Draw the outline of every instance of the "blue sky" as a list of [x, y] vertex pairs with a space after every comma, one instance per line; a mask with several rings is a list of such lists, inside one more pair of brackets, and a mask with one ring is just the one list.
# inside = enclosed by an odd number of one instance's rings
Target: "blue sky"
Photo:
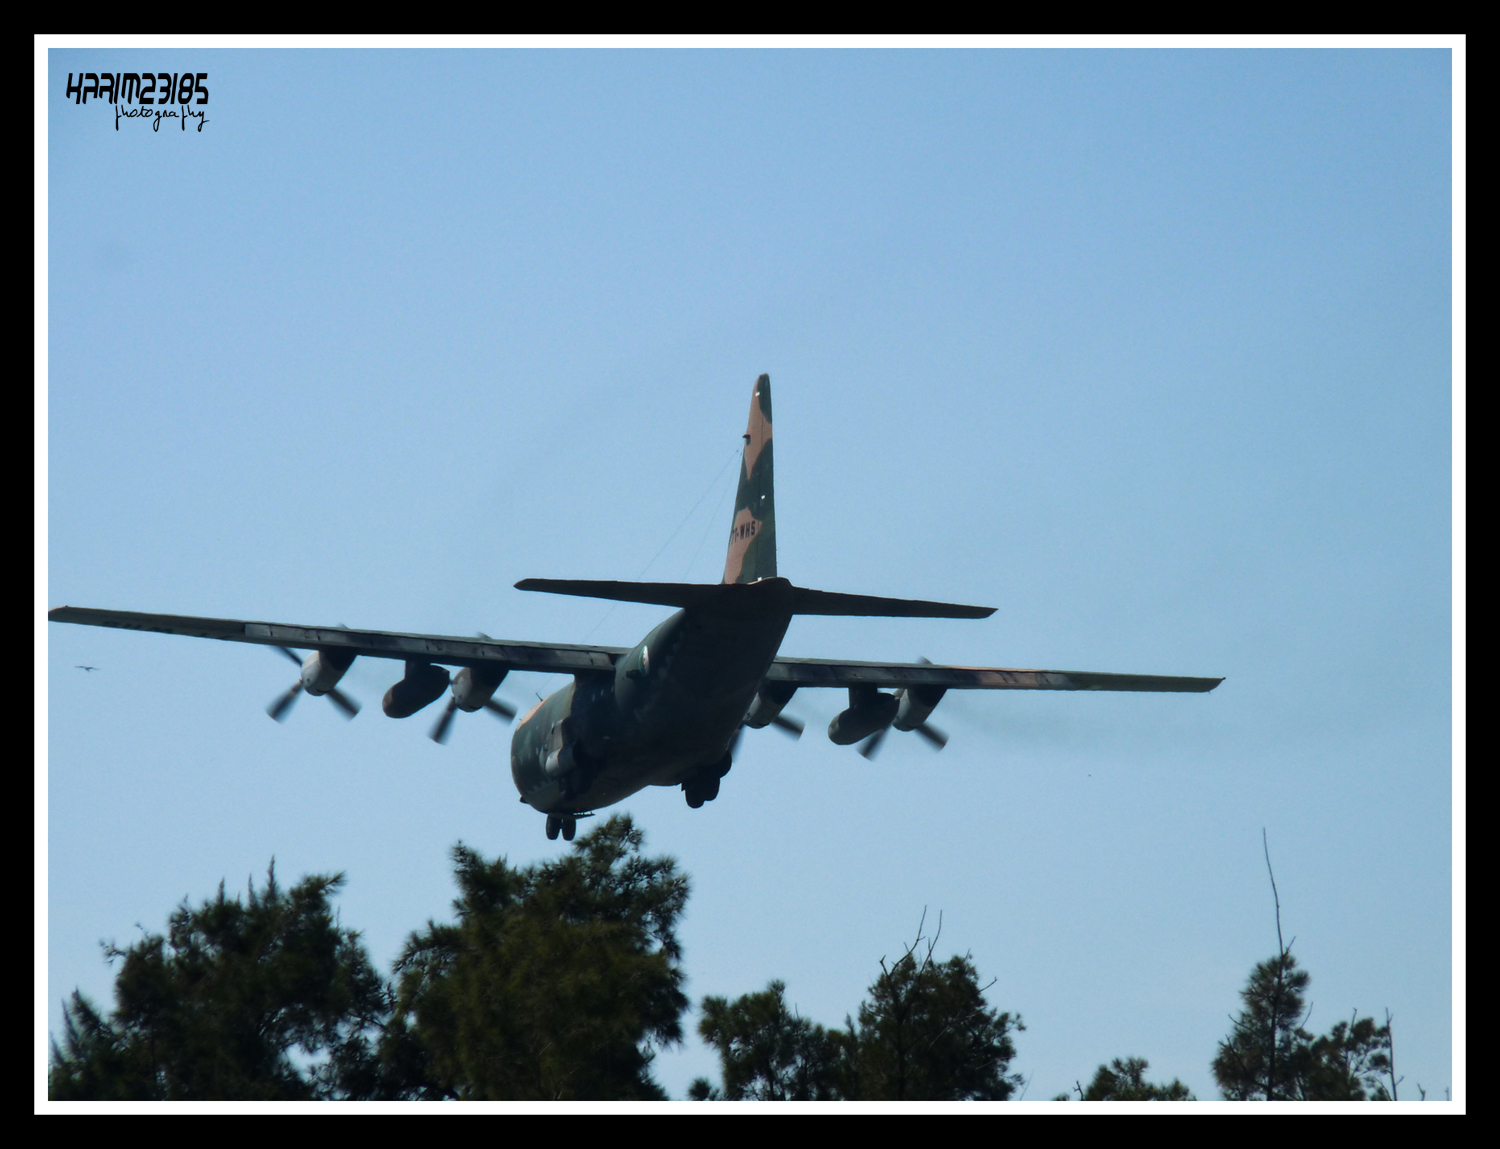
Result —
[[[792, 704], [808, 735], [748, 734], [719, 800], [693, 812], [675, 791], [649, 790], [621, 805], [694, 880], [683, 931], [690, 995], [747, 993], [778, 977], [803, 1014], [830, 1025], [855, 1011], [880, 961], [942, 912], [942, 952], [971, 952], [996, 1006], [1025, 1016], [1014, 1067], [1043, 1099], [1129, 1054], [1215, 1098], [1208, 1066], [1249, 970], [1276, 946], [1260, 833], [1268, 832], [1288, 935], [1313, 979], [1311, 1028], [1390, 1008], [1405, 1090], [1453, 1085], [1452, 77], [1448, 50], [654, 51], [325, 51], [62, 48], [47, 53], [46, 603], [571, 642], [634, 643], [665, 611], [515, 592], [520, 577], [718, 579], [750, 384], [764, 370], [775, 388], [780, 571], [803, 586], [996, 605], [986, 622], [799, 618], [783, 654], [1227, 677], [1211, 696], [966, 694], [938, 707], [946, 751], [893, 735], [872, 764], [821, 736], [843, 697], [804, 690]], [[351, 724], [312, 698], [277, 726], [263, 707], [292, 681], [289, 663], [254, 647], [54, 624], [47, 640], [45, 1029], [74, 986], [107, 1003], [112, 978], [97, 944], [161, 929], [172, 905], [266, 873], [346, 872], [340, 912], [386, 968], [410, 931], [448, 912], [455, 841], [523, 863], [558, 853], [509, 783], [507, 727], [464, 715], [446, 748], [425, 738], [435, 712], [393, 723], [377, 705], [397, 666], [357, 663], [346, 683], [367, 709]], [[208, 72], [202, 131], [115, 121], [110, 104], [63, 99], [68, 72]], [[715, 1060], [695, 1037], [657, 1062], [674, 1097]], [[522, 702], [562, 680], [516, 674], [501, 693]]]

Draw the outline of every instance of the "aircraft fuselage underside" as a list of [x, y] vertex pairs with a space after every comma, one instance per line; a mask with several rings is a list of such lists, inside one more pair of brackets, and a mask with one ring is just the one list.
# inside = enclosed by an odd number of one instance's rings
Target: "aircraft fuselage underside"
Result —
[[792, 615], [767, 602], [762, 609], [685, 608], [674, 613], [617, 662], [613, 671], [577, 675], [572, 683], [543, 700], [521, 720], [512, 739], [511, 762], [513, 779], [524, 802], [545, 813], [569, 813], [610, 805], [650, 785], [679, 786], [701, 772], [726, 769], [728, 750], [779, 648]]

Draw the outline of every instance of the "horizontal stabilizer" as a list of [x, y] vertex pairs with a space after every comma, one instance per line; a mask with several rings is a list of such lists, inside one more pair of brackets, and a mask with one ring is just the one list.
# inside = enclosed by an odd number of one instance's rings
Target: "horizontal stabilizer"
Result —
[[720, 584], [667, 583], [606, 580], [568, 580], [532, 578], [515, 583], [516, 589], [582, 597], [676, 607], [680, 608], [708, 604], [719, 597], [724, 587]]
[[786, 614], [979, 619], [991, 616], [995, 608], [927, 601], [828, 592], [793, 586], [784, 578], [765, 578], [749, 584], [707, 584], [582, 580], [526, 579], [516, 584], [517, 589], [676, 607], [730, 606], [745, 607], [755, 605], [766, 611]]
[[832, 592], [792, 587], [792, 613], [804, 615], [834, 615], [878, 617], [944, 618], [983, 619], [993, 614], [996, 608], [920, 600], [903, 599]]

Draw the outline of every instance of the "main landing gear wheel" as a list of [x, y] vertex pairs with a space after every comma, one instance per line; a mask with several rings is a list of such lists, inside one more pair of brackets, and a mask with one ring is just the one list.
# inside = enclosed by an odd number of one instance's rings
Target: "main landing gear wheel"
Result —
[[546, 820], [546, 835], [549, 840], [556, 840], [562, 827], [562, 819], [560, 815], [554, 814], [548, 814]]
[[570, 814], [561, 816], [561, 829], [563, 840], [570, 842], [574, 839], [576, 831], [576, 820], [573, 815]]
[[720, 787], [720, 780], [716, 776], [708, 779], [695, 778], [684, 784], [683, 788], [688, 806], [694, 809], [700, 808], [704, 803], [715, 799], [718, 795]]

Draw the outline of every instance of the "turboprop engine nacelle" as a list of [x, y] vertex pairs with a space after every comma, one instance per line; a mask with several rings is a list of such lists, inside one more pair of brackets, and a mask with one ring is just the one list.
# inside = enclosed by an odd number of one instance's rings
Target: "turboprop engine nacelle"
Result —
[[322, 696], [334, 689], [356, 657], [353, 652], [314, 650], [303, 662], [300, 676], [303, 689], [311, 696]]
[[854, 686], [849, 688], [850, 707], [834, 718], [828, 729], [829, 739], [837, 745], [848, 745], [858, 742], [889, 725], [897, 714], [898, 702], [894, 695], [881, 693], [872, 686]]
[[434, 701], [449, 687], [449, 673], [444, 669], [427, 662], [407, 661], [405, 676], [388, 690], [382, 702], [382, 708], [387, 717], [402, 718], [409, 716]]
[[895, 729], [902, 731], [914, 731], [923, 724], [946, 692], [946, 687], [917, 685], [905, 688], [896, 716], [892, 724]]
[[466, 712], [474, 712], [484, 707], [508, 673], [507, 667], [492, 668], [487, 666], [475, 668], [463, 667], [452, 678], [452, 689], [454, 700], [458, 708]]

